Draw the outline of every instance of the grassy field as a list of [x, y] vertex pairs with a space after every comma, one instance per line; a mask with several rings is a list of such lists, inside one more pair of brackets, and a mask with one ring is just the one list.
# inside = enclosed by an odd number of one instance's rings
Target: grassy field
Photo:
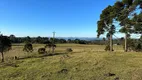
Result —
[[[22, 51], [23, 46], [22, 45], [17, 45], [13, 46], [11, 50], [9, 52], [5, 53], [5, 57], [6, 61], [4, 63], [0, 63], [0, 80], [142, 80], [142, 53], [130, 52], [127, 53], [123, 52], [122, 46], [114, 46], [114, 52], [107, 52], [103, 50], [105, 46], [95, 45], [89, 45], [69, 44], [57, 44], [57, 46], [56, 51], [54, 55], [46, 56], [39, 55], [36, 50], [41, 47], [44, 47], [44, 45], [36, 44], [34, 44], [34, 52], [32, 53], [27, 53]], [[70, 53], [65, 53], [66, 48], [72, 48], [74, 52]], [[19, 60], [14, 60], [13, 58], [14, 56], [18, 56], [22, 58]]]

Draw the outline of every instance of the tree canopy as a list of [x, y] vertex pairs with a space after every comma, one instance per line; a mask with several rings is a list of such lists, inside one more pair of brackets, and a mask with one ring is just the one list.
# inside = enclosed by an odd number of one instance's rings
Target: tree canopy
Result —
[[[115, 32], [116, 27], [119, 27], [114, 25], [116, 24], [114, 23], [119, 23], [120, 28], [121, 27], [119, 31], [122, 33], [125, 33], [126, 37], [125, 38], [125, 50], [127, 50], [127, 36], [128, 34], [132, 34], [133, 32], [133, 34], [137, 33], [138, 34], [142, 34], [142, 0], [119, 0], [114, 3], [114, 5], [110, 6], [110, 5], [103, 10], [101, 15], [100, 16], [100, 20], [97, 22], [98, 26], [97, 33], [99, 34], [96, 36], [100, 37], [99, 36], [106, 33], [106, 31], [109, 35], [110, 38]], [[111, 42], [111, 37], [110, 40]]]
[[10, 39], [6, 36], [0, 35], [0, 52], [2, 55], [2, 62], [4, 62], [4, 54], [3, 53], [11, 49], [11, 43]]

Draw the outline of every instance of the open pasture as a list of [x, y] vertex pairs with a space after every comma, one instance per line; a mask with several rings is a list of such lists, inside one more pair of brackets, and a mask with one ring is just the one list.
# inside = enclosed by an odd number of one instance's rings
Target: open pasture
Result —
[[[40, 44], [34, 44], [34, 52], [32, 53], [27, 53], [22, 51], [23, 48], [22, 44], [14, 44], [14, 46], [12, 46], [12, 50], [8, 51], [10, 52], [5, 53], [5, 60], [7, 60], [3, 63], [0, 63], [0, 80], [142, 80], [142, 53], [132, 52], [126, 52], [128, 53], [123, 52], [123, 50], [122, 46], [114, 46], [114, 52], [108, 52], [104, 51], [105, 46], [103, 45], [90, 45], [70, 44], [57, 44], [57, 47], [54, 54], [49, 56], [43, 56], [38, 54], [37, 52], [38, 48], [44, 47], [44, 45]], [[66, 48], [72, 48], [74, 52], [68, 53], [66, 53]], [[11, 57], [13, 57], [17, 56], [22, 58], [18, 60], [15, 60]], [[47, 50], [48, 52], [48, 47]]]

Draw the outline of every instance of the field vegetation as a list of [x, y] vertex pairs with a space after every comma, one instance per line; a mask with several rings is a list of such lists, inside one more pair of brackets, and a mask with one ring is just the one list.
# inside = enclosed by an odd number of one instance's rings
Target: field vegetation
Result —
[[[46, 45], [40, 44], [33, 44], [33, 49], [35, 50], [31, 53], [22, 51], [22, 50], [24, 46], [23, 44], [15, 44], [12, 46], [12, 50], [9, 50], [11, 51], [5, 53], [5, 61], [4, 63], [0, 63], [0, 71], [1, 75], [0, 76], [0, 80], [140, 80], [142, 79], [141, 74], [142, 76], [142, 57], [141, 52], [131, 52], [127, 53], [123, 51], [123, 47], [121, 46], [114, 46], [115, 51], [113, 52], [107, 52], [104, 50], [105, 46], [103, 45], [91, 45], [71, 44], [57, 44], [57, 47], [54, 54], [49, 53], [53, 55], [48, 55], [38, 54], [38, 48], [44, 47]], [[67, 54], [66, 49], [68, 48], [72, 48], [73, 52], [68, 52]], [[15, 61], [14, 57], [16, 56], [18, 57]]]

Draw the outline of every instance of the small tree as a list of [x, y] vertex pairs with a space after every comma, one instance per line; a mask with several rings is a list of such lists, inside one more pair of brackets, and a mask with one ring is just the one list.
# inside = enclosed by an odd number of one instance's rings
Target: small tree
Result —
[[31, 39], [30, 36], [26, 36], [28, 37], [25, 37], [25, 43], [31, 43]]
[[31, 43], [26, 43], [24, 46], [23, 51], [29, 52], [33, 52], [33, 47]]
[[45, 48], [49, 48], [48, 52], [50, 53], [52, 45], [50, 41], [49, 43], [45, 45]]
[[11, 43], [10, 39], [6, 36], [0, 35], [0, 52], [2, 55], [2, 62], [4, 62], [4, 54], [3, 53], [11, 49]]
[[9, 38], [11, 41], [11, 43], [15, 43], [16, 42], [16, 38], [15, 35], [11, 34], [9, 37]]
[[56, 46], [57, 45], [51, 43], [51, 42], [45, 45], [45, 48], [49, 47], [47, 48], [49, 48], [48, 52], [50, 53], [52, 47], [52, 53], [54, 53]]
[[54, 44], [52, 44], [52, 53], [56, 52], [55, 51], [56, 45]]

